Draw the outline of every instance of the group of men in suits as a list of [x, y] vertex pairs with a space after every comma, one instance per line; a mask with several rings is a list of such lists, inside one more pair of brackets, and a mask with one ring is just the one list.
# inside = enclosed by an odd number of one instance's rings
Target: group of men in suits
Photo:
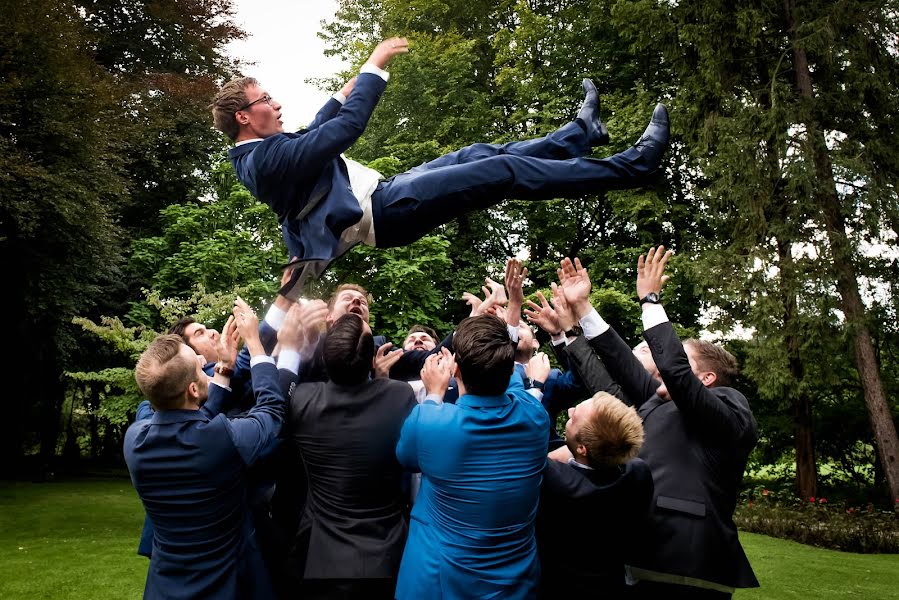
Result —
[[[328, 306], [318, 300], [270, 311], [262, 325], [241, 301], [223, 331], [195, 334], [215, 342], [206, 348], [222, 360], [209, 379], [191, 342], [194, 326], [157, 339], [140, 359], [135, 376], [147, 399], [125, 439], [126, 460], [155, 532], [145, 598], [249, 597], [268, 598], [554, 598], [566, 594], [611, 598], [727, 598], [735, 588], [758, 585], [738, 541], [732, 516], [746, 459], [757, 438], [756, 425], [744, 396], [729, 386], [737, 371], [733, 357], [720, 347], [698, 340], [679, 341], [658, 299], [668, 253], [653, 249], [637, 266], [649, 358], [627, 346], [589, 304], [590, 276], [578, 261], [564, 260], [551, 299], [528, 303], [527, 317], [555, 339], [554, 351], [570, 369], [554, 376], [574, 378], [581, 394], [546, 403], [552, 371], [544, 353], [534, 353], [533, 331], [519, 322], [526, 270], [510, 259], [504, 289], [493, 288], [446, 340], [417, 327], [379, 370], [378, 344], [368, 323], [368, 295], [357, 285], [340, 286]], [[281, 446], [277, 487], [267, 508], [281, 537], [267, 549], [246, 476], [273, 444]], [[227, 364], [237, 363], [237, 335], [244, 337], [254, 406], [235, 413]], [[405, 380], [388, 378], [395, 367], [418, 370], [424, 398]], [[568, 408], [564, 440], [553, 442], [552, 411]], [[412, 503], [409, 473], [419, 474], [420, 489]]]
[[[341, 284], [329, 301], [297, 301], [304, 282], [358, 242], [385, 248], [408, 244], [459, 215], [511, 198], [538, 200], [640, 186], [657, 173], [669, 138], [667, 111], [658, 104], [642, 137], [626, 151], [604, 158], [587, 157], [593, 147], [609, 142], [594, 84], [584, 79], [585, 98], [575, 120], [543, 138], [500, 145], [474, 144], [388, 179], [342, 155], [362, 133], [388, 81], [387, 63], [410, 48], [404, 37], [380, 43], [357, 75], [324, 106], [306, 130], [285, 134], [278, 103], [251, 77], [227, 82], [212, 103], [214, 124], [236, 143], [228, 153], [239, 179], [277, 214], [294, 265], [263, 324], [239, 298], [222, 334], [188, 319], [152, 343], [137, 363], [136, 380], [146, 398], [125, 438], [125, 460], [148, 515], [142, 547], [150, 557], [145, 598], [553, 598], [568, 594], [609, 598], [727, 598], [738, 587], [758, 585], [740, 546], [732, 517], [739, 483], [758, 431], [745, 397], [729, 386], [737, 370], [732, 355], [708, 342], [678, 339], [659, 300], [669, 253], [654, 249], [639, 259], [637, 284], [647, 344], [632, 351], [590, 305], [590, 279], [579, 261], [563, 260], [550, 302], [541, 295], [523, 313], [552, 338], [552, 350], [565, 370], [552, 369], [531, 328], [521, 323], [526, 269], [510, 259], [503, 285], [488, 280], [484, 299], [468, 296], [473, 313], [442, 341], [424, 327], [414, 328], [399, 349], [370, 330], [368, 293], [358, 285]], [[568, 409], [563, 439], [555, 429], [556, 414]]]

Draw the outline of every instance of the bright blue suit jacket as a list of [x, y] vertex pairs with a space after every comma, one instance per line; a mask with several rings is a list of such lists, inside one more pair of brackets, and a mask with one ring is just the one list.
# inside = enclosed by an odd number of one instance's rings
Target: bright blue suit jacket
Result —
[[340, 157], [362, 134], [387, 83], [379, 75], [360, 73], [353, 90], [343, 105], [333, 98], [327, 102], [307, 129], [297, 133], [279, 133], [258, 142], [243, 144], [229, 150], [229, 156], [238, 178], [256, 198], [270, 206], [277, 215], [291, 257], [329, 261], [347, 249], [340, 245], [342, 231], [361, 220], [362, 212], [351, 188], [345, 164]]
[[541, 403], [525, 391], [519, 377], [514, 374], [504, 395], [491, 397], [464, 395], [454, 404], [437, 404], [428, 401], [415, 407], [403, 426], [396, 453], [401, 464], [408, 469], [422, 472], [422, 486], [412, 511], [409, 535], [401, 564], [396, 595], [399, 600], [426, 597], [433, 599], [479, 598], [534, 599], [540, 571], [533, 530], [548, 443], [549, 418]]
[[218, 386], [210, 386], [210, 397], [205, 410], [182, 410], [160, 411], [131, 425], [126, 433], [124, 446], [125, 458], [134, 485], [154, 526], [155, 535], [144, 595], [146, 599], [231, 598], [273, 598], [270, 581], [257, 547], [249, 510], [244, 474], [280, 430], [285, 408], [277, 370], [273, 364], [263, 363], [252, 368], [252, 380], [258, 404], [243, 418], [229, 420], [222, 413], [212, 416], [211, 412], [221, 409]]

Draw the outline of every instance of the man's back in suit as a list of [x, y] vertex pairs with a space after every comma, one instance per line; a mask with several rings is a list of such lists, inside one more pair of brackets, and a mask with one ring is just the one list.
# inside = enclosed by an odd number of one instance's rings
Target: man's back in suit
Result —
[[[402, 469], [396, 459], [395, 448], [403, 422], [415, 404], [411, 388], [405, 383], [384, 379], [375, 379], [353, 386], [340, 385], [333, 382], [304, 383], [297, 386], [291, 398], [286, 433], [288, 444], [302, 455], [302, 464], [293, 466], [296, 470], [305, 468], [309, 488], [305, 510], [300, 522], [295, 548], [300, 551], [308, 544], [308, 557], [301, 573], [294, 573], [295, 578], [333, 579], [394, 578], [398, 570], [407, 531], [404, 514], [406, 504], [401, 485]], [[299, 555], [295, 564], [302, 562]]]
[[423, 472], [422, 487], [412, 512], [412, 522], [397, 589], [397, 599], [418, 598], [424, 589], [431, 598], [489, 597], [518, 598], [533, 597], [539, 571], [533, 527], [548, 442], [548, 418], [541, 404], [523, 389], [519, 378], [514, 376], [505, 395], [488, 397], [471, 395], [460, 396], [455, 405], [426, 402], [414, 408], [403, 429], [396, 455], [405, 467]]
[[160, 410], [150, 418], [135, 422], [127, 431], [124, 444], [125, 456], [133, 483], [155, 528], [154, 544], [145, 591], [145, 598], [242, 597], [247, 598], [271, 598], [272, 594], [267, 573], [253, 539], [254, 533], [246, 498], [245, 472], [279, 430], [283, 416], [284, 404], [274, 363], [260, 362], [252, 367], [253, 385], [257, 393], [257, 404], [245, 418], [231, 421], [221, 414], [214, 417], [202, 410]]

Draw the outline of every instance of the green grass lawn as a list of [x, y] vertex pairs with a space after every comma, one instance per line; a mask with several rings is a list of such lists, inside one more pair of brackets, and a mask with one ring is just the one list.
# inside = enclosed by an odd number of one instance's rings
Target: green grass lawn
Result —
[[[0, 599], [124, 600], [141, 597], [148, 560], [135, 554], [143, 517], [140, 503], [127, 479], [86, 479], [54, 483], [0, 483]], [[863, 600], [891, 600], [899, 598], [899, 555], [862, 555], [825, 550], [760, 535], [745, 533], [740, 536], [763, 588], [736, 592], [737, 600], [786, 599], [818, 600], [856, 598]]]

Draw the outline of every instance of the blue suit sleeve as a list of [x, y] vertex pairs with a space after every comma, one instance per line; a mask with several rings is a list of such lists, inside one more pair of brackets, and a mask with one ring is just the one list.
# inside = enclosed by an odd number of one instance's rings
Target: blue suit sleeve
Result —
[[148, 400], [143, 400], [138, 406], [135, 417], [135, 422], [138, 421], [147, 419], [152, 418], [154, 412]]
[[251, 373], [256, 405], [243, 417], [229, 420], [231, 438], [245, 464], [251, 465], [270, 448], [271, 441], [279, 435], [283, 421], [286, 407], [283, 393], [281, 391], [277, 369], [272, 363], [260, 363], [253, 367]]
[[406, 419], [401, 430], [400, 437], [396, 449], [396, 454], [398, 461], [406, 470], [414, 472], [420, 472], [417, 438], [420, 414], [421, 412], [421, 405], [416, 405]]
[[562, 372], [554, 368], [544, 387], [543, 403], [549, 413], [554, 414], [559, 411], [574, 405], [586, 395], [586, 390], [573, 371]]
[[208, 390], [208, 396], [206, 401], [201, 408], [201, 409], [210, 419], [223, 412], [226, 404], [230, 399], [233, 394], [228, 390], [218, 385], [210, 383]]
[[338, 114], [343, 105], [337, 100], [331, 97], [315, 116], [313, 120], [305, 129], [308, 131], [314, 130], [324, 123], [331, 119]]
[[[279, 137], [271, 143], [263, 143], [254, 151], [254, 155], [263, 152], [257, 164], [258, 172], [265, 178], [300, 177], [321, 172], [328, 163], [347, 150], [362, 135], [386, 85], [385, 81], [377, 75], [362, 73], [357, 78], [355, 88], [337, 115], [302, 135]], [[299, 207], [273, 207], [280, 218]]]
[[[277, 331], [273, 328], [264, 319], [259, 326], [259, 334], [260, 340], [267, 354], [271, 355], [277, 343]], [[246, 380], [246, 376], [250, 371], [250, 357], [249, 350], [246, 345], [238, 353], [236, 361], [233, 378], [242, 381]]]

